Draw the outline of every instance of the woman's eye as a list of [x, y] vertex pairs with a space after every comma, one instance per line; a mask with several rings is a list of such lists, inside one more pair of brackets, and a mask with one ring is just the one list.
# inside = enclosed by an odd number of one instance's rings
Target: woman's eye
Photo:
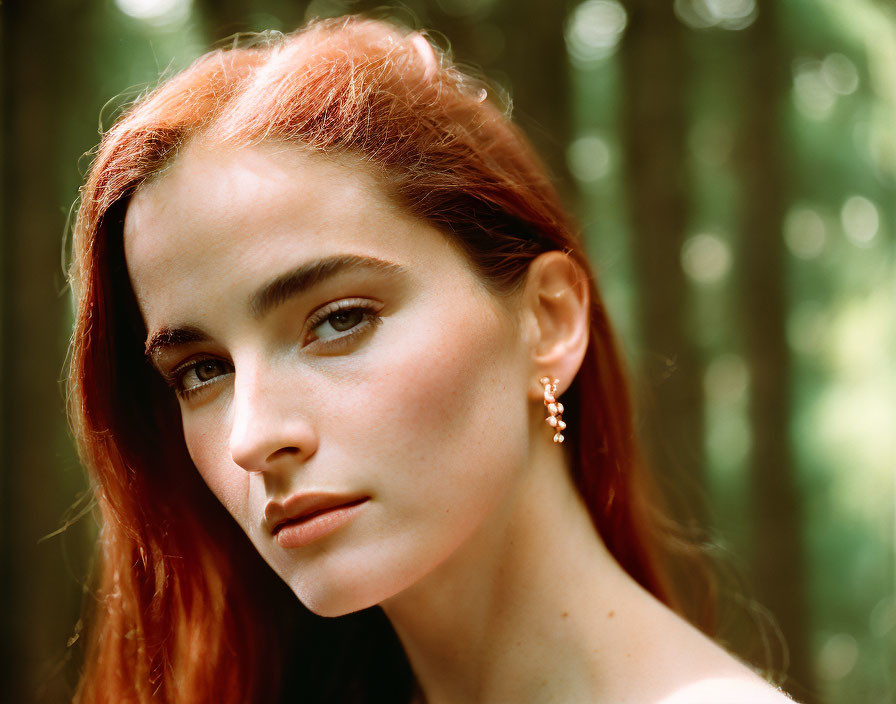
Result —
[[[351, 340], [382, 321], [378, 313], [381, 306], [374, 307], [373, 303], [348, 300], [327, 306], [314, 316], [310, 328], [313, 339], [308, 344], [319, 342], [324, 345], [331, 345], [333, 350], [342, 349], [340, 344], [349, 344]], [[206, 358], [186, 363], [173, 372], [164, 375], [168, 382], [182, 399], [188, 398], [214, 384], [222, 377], [234, 373], [234, 368], [232, 364], [221, 359], [213, 358]]]
[[327, 320], [336, 331], [343, 332], [359, 324], [364, 319], [363, 311], [358, 308], [345, 310], [338, 311], [330, 315]]
[[325, 309], [316, 315], [310, 329], [315, 341], [327, 342], [346, 339], [360, 333], [371, 325], [378, 323], [380, 319], [375, 308], [368, 304], [363, 305], [356, 303], [348, 302], [342, 304], [342, 308], [332, 309], [334, 308]]
[[193, 368], [197, 378], [202, 382], [207, 381], [221, 374], [225, 373], [223, 363], [218, 360], [206, 360], [199, 363]]
[[204, 359], [181, 368], [176, 374], [176, 388], [181, 395], [187, 394], [199, 388], [232, 371], [232, 366], [220, 359]]

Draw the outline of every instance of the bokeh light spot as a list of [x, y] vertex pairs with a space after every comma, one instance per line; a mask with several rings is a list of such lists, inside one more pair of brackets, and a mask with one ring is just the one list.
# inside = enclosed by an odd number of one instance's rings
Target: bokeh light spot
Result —
[[862, 247], [870, 246], [878, 232], [880, 223], [878, 209], [869, 199], [856, 195], [847, 199], [841, 210], [841, 222], [847, 238], [855, 244]]
[[756, 20], [758, 13], [758, 8], [755, 0], [675, 0], [674, 9], [676, 16], [687, 26], [696, 29], [718, 28], [728, 30], [741, 30], [747, 28]]
[[833, 53], [825, 57], [820, 66], [821, 76], [830, 88], [837, 93], [843, 95], [848, 95], [856, 91], [859, 85], [859, 76], [855, 64], [847, 57], [838, 53]]
[[702, 284], [708, 284], [717, 282], [724, 278], [730, 269], [731, 261], [731, 254], [728, 244], [718, 235], [707, 233], [702, 233], [689, 238], [683, 245], [681, 255], [681, 262], [683, 269], [688, 276], [695, 281]]
[[606, 176], [610, 171], [612, 164], [610, 149], [605, 139], [594, 134], [579, 137], [570, 144], [567, 150], [567, 161], [570, 171], [578, 180], [586, 183], [596, 181]]
[[823, 75], [823, 64], [819, 61], [800, 60], [794, 63], [793, 94], [796, 106], [803, 115], [814, 120], [823, 120], [830, 115], [836, 103], [838, 95]]
[[114, 0], [120, 11], [129, 16], [155, 25], [168, 25], [177, 24], [187, 19], [191, 10], [192, 0]]
[[823, 678], [830, 681], [837, 681], [842, 679], [851, 672], [858, 660], [859, 652], [858, 643], [854, 637], [846, 633], [840, 633], [831, 636], [827, 639], [820, 650], [817, 660], [817, 672]]
[[565, 34], [567, 49], [574, 64], [585, 66], [606, 58], [615, 52], [627, 24], [627, 15], [622, 5], [616, 0], [587, 0], [576, 8], [567, 23]]

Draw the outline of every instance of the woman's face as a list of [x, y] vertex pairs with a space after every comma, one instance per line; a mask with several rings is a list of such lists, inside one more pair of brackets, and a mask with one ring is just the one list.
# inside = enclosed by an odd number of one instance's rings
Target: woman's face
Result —
[[[150, 360], [178, 393], [186, 445], [199, 473], [265, 558], [309, 609], [323, 615], [339, 615], [380, 603], [422, 579], [465, 545], [510, 498], [526, 467], [529, 450], [527, 390], [531, 387], [529, 350], [522, 339], [511, 302], [500, 304], [481, 286], [463, 256], [435, 228], [396, 209], [359, 161], [328, 158], [285, 145], [267, 145], [237, 150], [191, 144], [162, 175], [139, 189], [130, 202], [125, 221], [125, 251], [129, 275], [147, 328]], [[285, 515], [359, 501], [352, 508], [331, 511], [274, 535], [271, 529]]]

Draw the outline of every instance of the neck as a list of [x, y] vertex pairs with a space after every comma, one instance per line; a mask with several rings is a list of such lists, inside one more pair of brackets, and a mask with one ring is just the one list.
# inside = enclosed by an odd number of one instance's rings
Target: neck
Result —
[[400, 638], [426, 704], [584, 702], [613, 704], [626, 701], [662, 702], [710, 676], [758, 680], [755, 675], [637, 584], [614, 560], [594, 528], [586, 507], [574, 486], [559, 447], [547, 443], [536, 452], [525, 479], [464, 546], [420, 582], [381, 604]]
[[651, 611], [662, 608], [628, 576], [608, 552], [594, 528], [583, 501], [571, 481], [559, 445], [544, 446], [514, 496], [510, 496], [462, 548], [419, 583], [381, 604], [398, 634], [428, 704], [471, 702], [538, 702], [587, 693], [607, 698], [614, 674], [640, 651], [638, 631], [631, 621], [644, 611], [639, 604], [650, 602]]

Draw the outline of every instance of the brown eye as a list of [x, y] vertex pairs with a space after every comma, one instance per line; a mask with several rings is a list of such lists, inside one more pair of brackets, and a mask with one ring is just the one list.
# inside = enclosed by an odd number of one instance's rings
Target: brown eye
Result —
[[339, 332], [343, 332], [359, 324], [364, 319], [364, 312], [358, 308], [343, 310], [337, 311], [330, 315], [328, 319], [333, 329]]
[[195, 374], [197, 379], [202, 382], [207, 381], [226, 372], [222, 363], [217, 360], [206, 360], [196, 365], [195, 370]]
[[360, 299], [345, 299], [338, 304], [334, 303], [322, 309], [313, 315], [309, 323], [309, 343], [319, 343], [316, 347], [317, 351], [322, 351], [323, 347], [329, 344], [336, 344], [345, 345], [357, 335], [361, 334], [381, 322], [377, 311], [382, 307], [377, 304]]
[[193, 393], [205, 388], [205, 385], [233, 372], [232, 365], [220, 359], [209, 358], [200, 360], [186, 365], [176, 372], [173, 384], [178, 394], [185, 398]]

